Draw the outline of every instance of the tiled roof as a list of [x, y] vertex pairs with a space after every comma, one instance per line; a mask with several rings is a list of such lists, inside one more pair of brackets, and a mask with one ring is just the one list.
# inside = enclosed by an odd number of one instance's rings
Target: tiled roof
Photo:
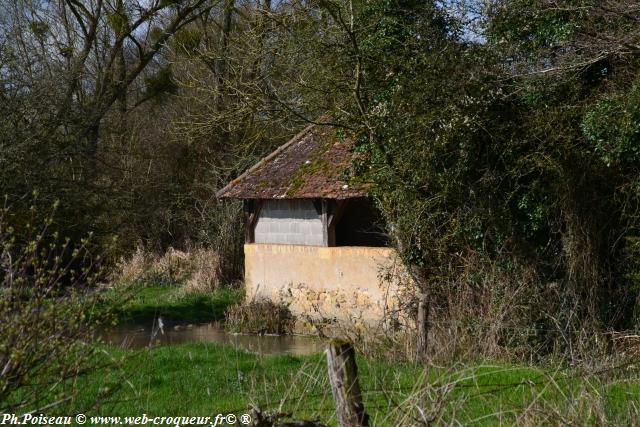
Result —
[[254, 199], [292, 199], [315, 198], [342, 199], [361, 197], [367, 194], [365, 186], [354, 184], [349, 178], [349, 169], [352, 163], [354, 143], [351, 139], [343, 139], [336, 137], [335, 129], [327, 126], [318, 126], [312, 125], [253, 166], [218, 192], [217, 196], [223, 198]]

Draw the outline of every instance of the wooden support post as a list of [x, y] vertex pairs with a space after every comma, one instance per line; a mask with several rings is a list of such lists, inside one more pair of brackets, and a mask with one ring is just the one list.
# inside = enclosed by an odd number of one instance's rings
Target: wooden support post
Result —
[[255, 243], [255, 228], [260, 212], [263, 202], [262, 200], [244, 200], [245, 224], [245, 243]]
[[327, 247], [331, 245], [329, 239], [329, 204], [327, 199], [321, 199], [321, 216], [323, 236], [323, 246]]
[[365, 410], [359, 385], [356, 361], [354, 348], [350, 342], [339, 340], [333, 340], [328, 344], [327, 353], [328, 372], [334, 399], [336, 406], [336, 414], [339, 427], [368, 427], [369, 423], [369, 417]]
[[332, 201], [331, 208], [329, 211], [327, 227], [328, 241], [328, 246], [332, 247], [336, 245], [336, 227], [344, 212], [348, 202], [347, 200], [339, 200], [337, 201]]

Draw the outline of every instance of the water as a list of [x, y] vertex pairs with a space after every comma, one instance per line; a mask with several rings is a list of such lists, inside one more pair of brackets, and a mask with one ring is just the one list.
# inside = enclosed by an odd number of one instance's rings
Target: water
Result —
[[213, 342], [228, 345], [254, 353], [264, 355], [294, 355], [298, 356], [315, 354], [323, 351], [325, 344], [320, 338], [290, 335], [281, 336], [267, 335], [262, 336], [252, 335], [230, 334], [224, 331], [223, 327], [217, 323], [194, 325], [163, 325], [162, 331], [156, 325], [121, 325], [116, 328], [104, 331], [101, 336], [104, 341], [110, 344], [130, 349], [172, 345], [196, 342]]

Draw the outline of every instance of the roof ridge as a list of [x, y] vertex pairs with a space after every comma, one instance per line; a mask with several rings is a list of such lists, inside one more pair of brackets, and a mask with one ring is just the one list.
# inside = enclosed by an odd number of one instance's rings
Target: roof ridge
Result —
[[222, 196], [241, 181], [248, 175], [262, 166], [285, 150], [299, 140], [313, 129], [317, 125], [313, 124], [310, 124], [284, 144], [279, 147], [268, 155], [259, 160], [259, 161], [240, 175], [230, 182], [216, 193], [216, 197], [220, 197]]

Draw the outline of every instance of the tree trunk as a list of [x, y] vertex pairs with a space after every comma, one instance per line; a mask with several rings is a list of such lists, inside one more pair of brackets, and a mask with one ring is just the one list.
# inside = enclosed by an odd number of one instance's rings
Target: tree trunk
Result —
[[235, 5], [235, 0], [225, 0], [224, 4], [223, 17], [220, 32], [220, 53], [215, 65], [217, 93], [215, 103], [215, 107], [218, 112], [222, 109], [223, 95], [226, 73], [228, 49], [232, 23], [232, 16]]
[[429, 315], [430, 313], [429, 292], [428, 271], [426, 268], [412, 264], [408, 261], [406, 255], [410, 246], [400, 235], [396, 234], [394, 237], [398, 251], [404, 261], [403, 263], [413, 281], [418, 293], [418, 311], [416, 319], [416, 331], [417, 335], [416, 346], [416, 361], [426, 361], [428, 352]]
[[425, 361], [427, 358], [428, 348], [429, 318], [429, 304], [427, 291], [425, 289], [421, 289], [418, 298], [417, 328], [416, 358], [419, 361]]

